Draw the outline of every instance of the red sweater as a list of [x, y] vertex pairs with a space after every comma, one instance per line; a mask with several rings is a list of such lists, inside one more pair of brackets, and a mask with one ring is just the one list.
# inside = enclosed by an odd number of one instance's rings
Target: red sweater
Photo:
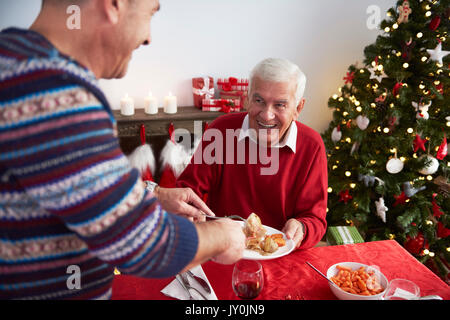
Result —
[[[207, 204], [217, 216], [237, 214], [245, 218], [253, 212], [259, 215], [263, 223], [281, 231], [288, 219], [295, 218], [301, 221], [305, 227], [305, 235], [300, 248], [310, 248], [317, 244], [325, 234], [326, 228], [327, 188], [327, 164], [325, 147], [320, 135], [312, 129], [296, 121], [297, 129], [297, 142], [295, 154], [290, 148], [286, 146], [279, 149], [279, 169], [275, 175], [261, 175], [261, 167], [269, 168], [271, 164], [249, 164], [249, 137], [245, 138], [246, 164], [227, 164], [226, 157], [226, 147], [223, 151], [223, 164], [205, 164], [204, 160], [199, 164], [194, 164], [195, 156], [177, 181], [177, 187], [190, 187], [200, 196], [208, 195]], [[225, 129], [240, 129], [247, 113], [239, 113], [221, 116], [210, 125], [208, 130], [215, 128], [222, 132], [224, 141], [223, 145], [227, 147]], [[203, 140], [195, 153], [210, 154], [204, 152], [206, 147], [213, 142]], [[237, 147], [237, 138], [234, 138], [234, 153], [236, 161]]]

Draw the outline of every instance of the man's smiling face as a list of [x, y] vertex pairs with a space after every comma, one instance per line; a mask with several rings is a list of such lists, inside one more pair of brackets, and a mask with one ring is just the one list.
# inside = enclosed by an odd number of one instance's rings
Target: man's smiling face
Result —
[[295, 96], [297, 85], [295, 78], [287, 82], [279, 82], [267, 81], [256, 76], [252, 80], [248, 98], [248, 102], [249, 128], [256, 130], [259, 142], [266, 142], [267, 146], [273, 145], [283, 140], [292, 122], [298, 118], [300, 112], [303, 107], [304, 99], [297, 107]]

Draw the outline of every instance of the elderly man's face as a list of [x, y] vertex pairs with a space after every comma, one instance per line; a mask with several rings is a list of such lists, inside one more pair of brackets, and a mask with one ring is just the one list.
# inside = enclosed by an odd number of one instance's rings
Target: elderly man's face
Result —
[[267, 145], [269, 146], [283, 140], [287, 132], [292, 121], [297, 119], [304, 104], [304, 98], [297, 107], [295, 99], [296, 87], [296, 80], [285, 82], [276, 82], [266, 81], [256, 76], [252, 81], [247, 104], [249, 119], [249, 127], [257, 131], [258, 137], [258, 141], [262, 142], [266, 141]]
[[137, 49], [142, 45], [149, 45], [151, 41], [151, 30], [150, 26], [153, 15], [159, 10], [159, 0], [134, 0], [133, 4], [129, 5], [124, 9], [123, 14], [117, 27], [117, 31], [111, 42], [116, 42], [111, 49], [111, 55], [114, 55], [114, 60], [110, 73], [106, 78], [120, 78], [124, 77], [127, 71], [129, 63], [131, 59], [133, 51]]

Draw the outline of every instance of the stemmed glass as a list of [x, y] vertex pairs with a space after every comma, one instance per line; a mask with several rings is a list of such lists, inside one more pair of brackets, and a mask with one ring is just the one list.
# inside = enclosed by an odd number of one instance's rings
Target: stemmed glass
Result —
[[392, 279], [389, 283], [385, 293], [384, 292], [383, 299], [386, 300], [416, 300], [420, 298], [420, 289], [414, 282], [404, 279]]
[[260, 293], [263, 288], [264, 284], [264, 278], [262, 265], [258, 261], [252, 260], [239, 260], [235, 265], [233, 270], [232, 279], [232, 286], [235, 293], [239, 298], [244, 299], [253, 299], [257, 297]]

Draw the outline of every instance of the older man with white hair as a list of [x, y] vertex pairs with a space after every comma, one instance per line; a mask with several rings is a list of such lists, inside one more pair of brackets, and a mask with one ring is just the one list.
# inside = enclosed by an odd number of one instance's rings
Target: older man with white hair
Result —
[[[207, 197], [207, 205], [219, 216], [238, 214], [245, 218], [253, 212], [259, 215], [264, 224], [281, 230], [294, 241], [296, 248], [307, 248], [316, 245], [322, 238], [326, 230], [327, 186], [327, 166], [325, 146], [319, 134], [297, 120], [305, 104], [304, 94], [306, 78], [298, 66], [287, 60], [270, 58], [262, 61], [254, 68], [250, 76], [249, 94], [246, 103], [247, 112], [225, 115], [214, 121], [209, 127], [191, 162], [176, 182], [178, 187], [190, 187], [201, 197]], [[216, 161], [212, 164], [205, 159], [212, 144], [218, 142], [209, 138], [208, 130], [215, 130], [221, 132], [225, 140], [223, 150], [215, 150], [215, 157], [219, 154], [223, 153], [223, 161]], [[277, 169], [265, 174], [263, 170], [269, 166]], [[267, 148], [267, 157], [263, 157], [260, 151]], [[230, 130], [234, 130], [236, 134], [230, 135]], [[258, 150], [258, 154], [254, 157], [254, 150]], [[236, 160], [245, 158], [245, 162]]]

